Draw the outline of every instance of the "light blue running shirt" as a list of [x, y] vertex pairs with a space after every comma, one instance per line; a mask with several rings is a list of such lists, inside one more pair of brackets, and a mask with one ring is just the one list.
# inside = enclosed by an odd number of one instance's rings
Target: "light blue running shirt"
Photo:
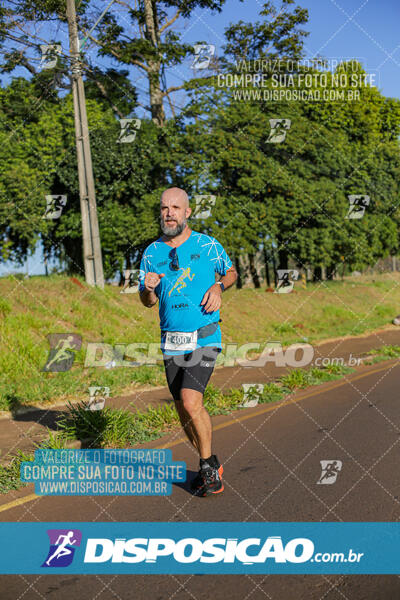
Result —
[[[211, 323], [219, 322], [220, 316], [219, 311], [206, 313], [201, 303], [205, 293], [215, 282], [215, 273], [223, 276], [232, 265], [231, 261], [222, 245], [213, 237], [192, 231], [188, 239], [176, 248], [179, 264], [179, 271], [174, 271], [171, 267], [172, 259], [170, 255], [172, 247], [163, 242], [160, 238], [148, 246], [143, 254], [140, 266], [139, 283], [139, 291], [144, 290], [144, 281], [146, 273], [152, 272], [165, 275], [155, 289], [155, 293], [159, 300], [159, 307], [160, 327], [162, 331], [192, 332]], [[221, 348], [221, 331], [218, 324], [216, 331], [209, 336], [197, 339], [197, 347], [211, 346]], [[169, 350], [164, 354], [173, 355], [185, 354], [191, 351]], [[161, 334], [161, 349], [164, 353], [165, 334]]]

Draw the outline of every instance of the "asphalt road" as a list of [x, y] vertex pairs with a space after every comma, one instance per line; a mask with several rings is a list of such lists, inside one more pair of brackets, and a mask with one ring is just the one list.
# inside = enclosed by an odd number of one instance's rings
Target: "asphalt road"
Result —
[[[191, 496], [186, 485], [175, 485], [171, 497], [130, 498], [126, 497], [40, 497], [0, 512], [0, 521], [296, 521], [397, 521], [400, 516], [400, 471], [398, 467], [400, 450], [400, 410], [399, 391], [400, 363], [396, 360], [359, 369], [345, 380], [330, 383], [298, 393], [289, 401], [247, 409], [226, 417], [215, 418], [215, 450], [224, 465], [225, 493], [205, 499]], [[400, 598], [400, 576], [245, 576], [210, 576], [206, 575], [154, 576], [54, 576], [0, 576], [0, 600], [45, 598], [99, 600], [119, 599], [152, 600], [201, 600], [205, 599], [264, 600], [388, 600]], [[195, 454], [178, 431], [162, 440], [162, 444], [172, 448], [174, 460], [184, 460], [193, 472], [198, 465]], [[341, 460], [342, 468], [334, 485], [318, 485], [321, 460]], [[147, 447], [161, 447], [159, 442]]]

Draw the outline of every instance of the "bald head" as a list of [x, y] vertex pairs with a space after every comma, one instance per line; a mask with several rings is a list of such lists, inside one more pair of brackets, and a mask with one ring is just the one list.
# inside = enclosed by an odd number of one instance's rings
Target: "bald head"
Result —
[[185, 208], [189, 208], [189, 199], [187, 193], [182, 189], [177, 187], [169, 188], [162, 193], [161, 200], [161, 204], [163, 204], [163, 201], [168, 202], [170, 201], [177, 202]]
[[160, 209], [161, 227], [164, 234], [169, 237], [175, 237], [184, 231], [187, 226], [187, 219], [191, 215], [191, 210], [189, 206], [189, 199], [187, 193], [182, 189], [176, 187], [172, 187], [164, 191], [161, 197]]

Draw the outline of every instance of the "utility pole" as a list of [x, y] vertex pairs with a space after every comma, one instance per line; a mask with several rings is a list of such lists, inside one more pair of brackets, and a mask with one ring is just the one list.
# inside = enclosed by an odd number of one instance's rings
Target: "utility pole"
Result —
[[94, 183], [86, 108], [84, 87], [80, 57], [78, 33], [76, 17], [75, 0], [66, 0], [71, 62], [72, 85], [78, 169], [83, 240], [83, 254], [85, 274], [85, 280], [89, 285], [104, 288], [104, 280], [101, 247], [100, 241]]

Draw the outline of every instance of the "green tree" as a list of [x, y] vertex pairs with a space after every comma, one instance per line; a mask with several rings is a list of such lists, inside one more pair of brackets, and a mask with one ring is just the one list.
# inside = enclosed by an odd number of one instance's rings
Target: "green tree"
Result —
[[[142, 121], [133, 141], [128, 143], [119, 143], [120, 127], [109, 111], [107, 120], [98, 104], [91, 101], [88, 112], [91, 135], [92, 155], [105, 276], [110, 279], [118, 270], [121, 274], [124, 268], [135, 268], [139, 265], [141, 253], [150, 242], [159, 235], [159, 210], [160, 194], [171, 178], [168, 146], [176, 134], [172, 122], [161, 129], [148, 119]], [[82, 267], [81, 238], [82, 240], [78, 183], [76, 173], [76, 158], [74, 148], [74, 141], [70, 138], [67, 150], [70, 159], [59, 165], [53, 185], [53, 193], [64, 193], [68, 195], [68, 205], [61, 219], [54, 224], [49, 242], [49, 252], [54, 248], [57, 255], [66, 262], [71, 272], [78, 272]]]
[[[197, 148], [200, 159], [194, 168], [183, 159], [182, 164], [186, 170], [186, 179], [192, 187], [204, 186], [219, 197], [209, 228], [221, 237], [234, 255], [250, 254], [265, 244], [268, 251], [277, 253], [277, 268], [288, 268], [289, 260], [301, 267], [326, 267], [331, 276], [344, 261], [352, 268], [361, 268], [398, 249], [399, 147], [399, 103], [384, 98], [375, 88], [364, 86], [360, 89], [360, 100], [353, 102], [341, 101], [249, 101], [237, 98], [236, 90], [222, 90], [215, 86], [206, 98], [201, 89], [195, 90], [190, 114], [195, 120], [185, 127], [185, 148]], [[371, 202], [362, 219], [346, 219], [350, 194], [370, 196]], [[286, 119], [291, 123], [283, 143], [270, 143], [270, 120], [274, 118]], [[202, 182], [198, 174], [199, 162], [207, 173], [207, 180]]]

